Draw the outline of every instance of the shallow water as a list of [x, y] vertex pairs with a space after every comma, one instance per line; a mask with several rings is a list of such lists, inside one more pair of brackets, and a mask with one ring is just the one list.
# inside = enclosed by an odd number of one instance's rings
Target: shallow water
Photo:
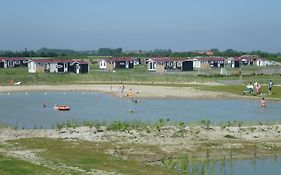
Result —
[[[118, 120], [127, 121], [155, 121], [168, 118], [172, 121], [198, 121], [208, 119], [212, 121], [260, 121], [281, 120], [281, 102], [269, 102], [268, 107], [264, 108], [259, 107], [259, 102], [256, 100], [222, 99], [139, 99], [140, 103], [133, 103], [127, 99], [122, 99], [105, 94], [89, 92], [50, 92], [46, 93], [42, 92], [33, 92], [31, 93], [13, 93], [9, 94], [5, 93], [0, 94], [0, 123], [3, 123], [20, 128], [52, 128], [58, 123], [72, 120], [79, 121], [114, 121]], [[203, 164], [198, 162], [187, 170], [189, 174], [202, 174], [202, 172], [207, 172], [204, 174], [238, 174], [257, 175], [270, 174], [274, 175], [280, 174], [281, 168], [281, 162], [280, 157], [252, 160], [235, 160], [231, 161], [227, 160], [217, 161]], [[71, 106], [71, 111], [57, 111], [53, 109], [54, 104], [66, 104]], [[46, 108], [41, 107], [42, 103], [46, 105]], [[130, 109], [134, 112], [129, 112]]]
[[182, 172], [186, 174], [192, 174], [225, 175], [263, 175], [267, 174], [274, 175], [279, 175], [281, 170], [281, 158], [273, 156], [273, 157], [240, 160], [222, 160], [202, 162], [195, 162], [193, 159], [193, 162], [189, 160], [177, 160], [175, 168], [180, 172]]
[[[61, 122], [72, 120], [77, 121], [114, 121], [118, 120], [127, 121], [155, 121], [168, 118], [172, 121], [198, 121], [208, 119], [215, 122], [224, 121], [264, 121], [277, 120], [281, 119], [281, 102], [269, 102], [268, 107], [264, 108], [259, 107], [259, 102], [256, 100], [222, 99], [139, 99], [140, 103], [134, 103], [127, 99], [115, 97], [110, 95], [92, 92], [50, 92], [46, 93], [42, 92], [33, 92], [31, 93], [4, 93], [0, 94], [0, 122], [13, 126], [28, 128], [33, 128], [37, 127], [50, 128]], [[65, 104], [70, 105], [71, 111], [57, 111], [52, 108], [56, 104]], [[42, 103], [46, 105], [46, 108], [41, 107]]]

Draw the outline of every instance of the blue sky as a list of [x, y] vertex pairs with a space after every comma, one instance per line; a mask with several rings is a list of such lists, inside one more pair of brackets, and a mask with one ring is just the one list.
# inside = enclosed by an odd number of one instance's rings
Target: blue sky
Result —
[[215, 48], [222, 50], [231, 49], [245, 51], [258, 50], [272, 52], [281, 52], [281, 15], [280, 10], [281, 4], [281, 0], [172, 0], [54, 0], [0, 0], [0, 50], [23, 50], [24, 48], [36, 50], [42, 47], [81, 50], [94, 50], [103, 47], [107, 47], [114, 48], [121, 47], [125, 50], [136, 50], [171, 49], [175, 51], [204, 50]]

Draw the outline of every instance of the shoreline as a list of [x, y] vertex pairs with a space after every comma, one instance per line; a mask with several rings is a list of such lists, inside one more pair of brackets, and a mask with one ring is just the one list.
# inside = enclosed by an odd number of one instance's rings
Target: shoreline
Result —
[[[124, 92], [122, 95], [123, 97], [144, 98], [206, 98], [210, 99], [215, 98], [244, 98], [241, 96], [225, 92], [221, 92], [207, 91], [197, 90], [191, 87], [179, 87], [157, 86], [133, 85], [126, 85]], [[69, 91], [69, 92], [74, 91], [90, 91], [104, 93], [109, 94], [120, 97], [121, 96], [120, 91], [120, 86], [115, 84], [110, 85], [110, 84], [106, 85], [102, 84], [94, 85], [83, 85], [74, 84], [70, 85], [33, 85], [11, 86], [0, 86], [0, 93], [25, 92], [36, 92]]]
[[[281, 126], [280, 122], [271, 124], [249, 125], [238, 123], [225, 123], [222, 125], [212, 125], [206, 121], [200, 124], [178, 123], [171, 124], [158, 122], [145, 125], [129, 125], [125, 124], [115, 125], [115, 129], [111, 126], [105, 126], [93, 123], [87, 126], [69, 125], [71, 127], [64, 126], [54, 129], [17, 129], [10, 127], [0, 127], [0, 152], [4, 157], [17, 159], [27, 161], [34, 164], [49, 166], [46, 162], [51, 160], [43, 158], [38, 151], [43, 152], [47, 150], [51, 153], [51, 149], [39, 147], [38, 149], [23, 147], [34, 142], [42, 141], [46, 143], [64, 141], [66, 147], [75, 144], [79, 148], [85, 141], [91, 145], [90, 150], [93, 146], [102, 145], [106, 145], [112, 148], [104, 148], [103, 152], [108, 158], [117, 157], [126, 160], [131, 157], [131, 159], [144, 164], [165, 166], [170, 165], [164, 163], [176, 161], [184, 155], [188, 155], [194, 162], [214, 160], [224, 160], [255, 159], [268, 156], [276, 157], [281, 155]], [[257, 97], [242, 96], [228, 93], [197, 90], [191, 87], [175, 87], [159, 86], [127, 85], [123, 94], [123, 98], [191, 98], [214, 99], [224, 98], [257, 99]], [[97, 92], [110, 94], [120, 99], [120, 86], [115, 84], [113, 85], [47, 85], [25, 86], [0, 86], [0, 93], [27, 92], [59, 92], [72, 91]], [[20, 148], [17, 144], [18, 142], [23, 144]], [[54, 169], [59, 169], [60, 167], [50, 166]], [[112, 174], [103, 171], [103, 175]], [[129, 93], [134, 95], [127, 96]], [[92, 170], [96, 172], [101, 170]]]
[[178, 126], [180, 125], [169, 125], [157, 126], [152, 124], [147, 126], [132, 128], [119, 128], [116, 130], [109, 129], [108, 126], [86, 126], [68, 127], [57, 129], [22, 129], [0, 128], [0, 145], [5, 144], [12, 140], [24, 139], [29, 138], [62, 139], [70, 142], [85, 141], [96, 143], [106, 142], [118, 145], [119, 148], [134, 144], [139, 145], [155, 146], [168, 155], [173, 155], [176, 157], [187, 153], [195, 157], [206, 159], [229, 158], [255, 158], [270, 155], [281, 155], [281, 138], [281, 125], [279, 124], [266, 125], [232, 126], [216, 126], [194, 125]]

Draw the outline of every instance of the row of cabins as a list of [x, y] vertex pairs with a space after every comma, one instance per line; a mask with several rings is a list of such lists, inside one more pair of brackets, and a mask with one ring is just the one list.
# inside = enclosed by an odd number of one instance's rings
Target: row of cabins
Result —
[[23, 67], [27, 67], [29, 73], [44, 72], [51, 72], [64, 73], [68, 72], [80, 74], [81, 73], [88, 73], [89, 71], [89, 63], [85, 61], [69, 59], [33, 59], [21, 57], [0, 57], [0, 68], [19, 67], [19, 66]]
[[227, 59], [227, 63], [230, 64], [232, 68], [238, 68], [244, 65], [250, 65], [263, 66], [267, 66], [272, 64], [272, 62], [263, 58], [257, 56], [247, 55], [242, 55], [244, 56], [236, 57], [231, 57]]
[[[191, 61], [181, 59], [175, 60], [177, 59], [165, 58], [150, 58], [145, 60], [145, 64], [148, 66], [148, 70], [151, 71], [155, 71], [160, 72], [165, 70], [178, 69], [184, 71], [192, 71], [193, 69], [193, 65]], [[109, 70], [120, 69], [124, 68], [127, 69], [131, 69], [140, 64], [141, 64], [141, 59], [137, 58], [110, 58], [106, 59], [103, 59], [99, 61], [99, 68], [103, 70]]]
[[[250, 55], [245, 55], [240, 57], [233, 57], [226, 59], [222, 57], [198, 57], [185, 59], [175, 58], [148, 58], [144, 60], [137, 58], [131, 58], [127, 57], [121, 58], [113, 58], [103, 59], [99, 61], [99, 68], [103, 70], [126, 69], [131, 69], [140, 64], [147, 64], [147, 70], [150, 71], [162, 72], [170, 70], [189, 71], [196, 69], [224, 68], [226, 64], [233, 68], [238, 68], [244, 65], [249, 65], [266, 66], [270, 64], [269, 61], [259, 57]], [[85, 73], [89, 73], [89, 63], [85, 61], [69, 59], [33, 59], [21, 57], [0, 57], [0, 68], [15, 67], [21, 66], [28, 67], [28, 72], [32, 73], [41, 72], [54, 72], [61, 73], [59, 72]], [[146, 61], [142, 63], [141, 61]]]
[[[255, 56], [250, 56], [246, 55], [239, 57], [233, 57], [226, 59], [222, 57], [198, 57], [185, 59], [173, 58], [149, 58], [145, 59], [145, 63], [148, 71], [153, 71], [160, 72], [172, 70], [189, 71], [200, 69], [223, 68], [227, 65], [232, 68], [238, 68], [244, 65], [249, 65], [266, 66], [270, 64], [268, 60]], [[126, 68], [125, 69], [135, 68], [136, 65], [141, 64], [140, 61], [142, 60], [135, 58], [129, 58], [113, 58], [103, 59], [99, 61], [99, 68], [103, 70], [110, 70]]]

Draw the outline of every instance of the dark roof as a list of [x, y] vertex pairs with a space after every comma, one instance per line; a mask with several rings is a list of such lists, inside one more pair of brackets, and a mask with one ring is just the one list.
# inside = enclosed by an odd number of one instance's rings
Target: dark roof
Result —
[[88, 64], [88, 62], [84, 61], [77, 60], [67, 59], [33, 59], [31, 60], [37, 63], [69, 63], [78, 62], [80, 64]]
[[201, 57], [199, 58], [198, 59], [198, 60], [207, 61], [222, 61], [226, 60], [222, 57]]
[[29, 60], [29, 58], [23, 57], [0, 57], [0, 60], [5, 61], [22, 61]]
[[108, 62], [122, 61], [135, 61], [136, 59], [137, 58], [125, 57], [117, 57], [115, 58], [109, 58], [105, 60]]
[[233, 57], [232, 59], [235, 61], [241, 61], [241, 58], [239, 57]]
[[157, 62], [172, 62], [174, 61], [170, 58], [164, 58], [166, 57], [162, 58], [150, 58], [150, 60]]
[[71, 63], [75, 61], [68, 59], [67, 59], [32, 59], [32, 61], [39, 63]]
[[181, 62], [192, 61], [189, 59], [183, 59], [177, 58], [179, 59], [173, 59], [173, 61], [177, 62]]
[[240, 58], [241, 60], [254, 61], [258, 59], [264, 59], [260, 57], [255, 55], [244, 55], [240, 56]]

